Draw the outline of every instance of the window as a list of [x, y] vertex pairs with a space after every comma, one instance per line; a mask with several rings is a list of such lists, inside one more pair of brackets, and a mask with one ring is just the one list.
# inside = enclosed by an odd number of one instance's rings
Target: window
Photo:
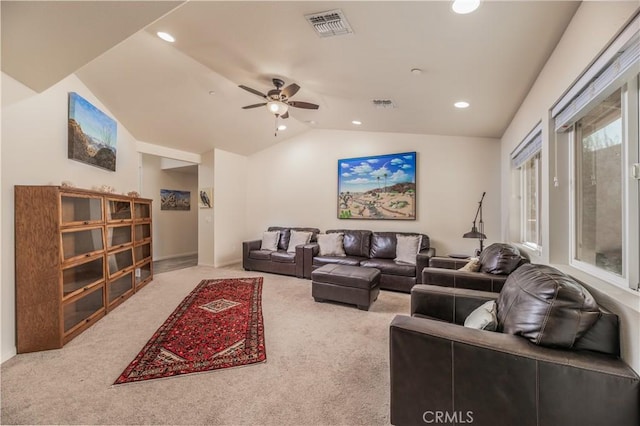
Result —
[[521, 210], [522, 214], [521, 223], [521, 242], [525, 245], [535, 250], [541, 250], [540, 225], [540, 199], [541, 177], [540, 165], [541, 155], [539, 151], [520, 168], [522, 186], [521, 193]]
[[513, 223], [517, 228], [512, 231], [515, 238], [524, 245], [540, 253], [542, 248], [541, 235], [541, 188], [542, 182], [541, 162], [542, 134], [540, 122], [516, 148], [511, 154], [514, 177], [519, 184], [515, 185], [517, 204], [513, 206], [514, 218], [518, 218], [518, 224]]
[[575, 215], [575, 259], [589, 264], [619, 276], [623, 276], [623, 233], [624, 229], [623, 216], [623, 175], [624, 165], [622, 147], [622, 136], [621, 89], [617, 89], [613, 94], [590, 110], [576, 125], [575, 138]]
[[640, 14], [632, 20], [556, 104], [551, 111], [557, 134], [568, 132], [572, 180], [569, 216], [571, 237], [569, 258], [571, 265], [608, 282], [638, 290], [640, 278], [640, 178], [631, 171], [640, 169], [640, 138], [639, 134], [640, 110], [640, 67]]

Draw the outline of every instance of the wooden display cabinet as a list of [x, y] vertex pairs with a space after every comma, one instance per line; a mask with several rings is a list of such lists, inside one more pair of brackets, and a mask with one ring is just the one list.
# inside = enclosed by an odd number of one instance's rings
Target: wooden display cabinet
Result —
[[136, 291], [151, 281], [153, 276], [152, 251], [152, 208], [151, 203], [145, 200], [136, 200], [134, 203], [134, 248], [133, 253], [135, 268], [135, 285]]
[[[133, 294], [140, 287], [136, 271], [144, 278], [144, 285], [152, 280], [151, 255], [151, 200], [121, 196], [92, 191], [54, 186], [15, 186], [15, 238], [17, 353], [60, 348]], [[137, 240], [134, 226], [144, 225]], [[135, 261], [136, 252], [145, 257], [140, 261], [140, 268]], [[134, 210], [137, 218], [138, 206], [141, 206], [141, 219], [134, 219]]]

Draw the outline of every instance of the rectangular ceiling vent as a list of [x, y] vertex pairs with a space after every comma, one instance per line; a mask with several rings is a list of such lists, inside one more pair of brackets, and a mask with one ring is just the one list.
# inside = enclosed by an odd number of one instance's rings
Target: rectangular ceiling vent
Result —
[[328, 37], [349, 34], [353, 32], [343, 13], [339, 8], [334, 10], [306, 15], [305, 16], [308, 22], [312, 25], [316, 32], [321, 37]]
[[391, 100], [387, 99], [375, 99], [371, 101], [373, 102], [374, 107], [384, 109], [392, 109], [397, 107], [395, 103]]

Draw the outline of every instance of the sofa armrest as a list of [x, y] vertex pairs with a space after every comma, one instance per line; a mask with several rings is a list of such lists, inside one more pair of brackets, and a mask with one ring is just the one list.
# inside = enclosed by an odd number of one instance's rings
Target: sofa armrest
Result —
[[311, 279], [311, 275], [313, 262], [313, 257], [319, 254], [319, 243], [309, 243], [302, 247], [303, 254], [302, 258], [303, 270], [303, 274], [302, 278]]
[[411, 291], [411, 316], [431, 318], [453, 323], [458, 324], [463, 324], [466, 318], [472, 311], [485, 302], [489, 300], [497, 300], [498, 293], [485, 292], [473, 290], [427, 285], [415, 285]]
[[462, 259], [456, 258], [435, 256], [430, 259], [430, 264], [427, 266], [438, 268], [456, 270], [462, 267], [468, 263], [470, 259]]
[[246, 263], [248, 259], [250, 251], [255, 250], [259, 250], [261, 246], [261, 240], [252, 240], [250, 241], [245, 241], [242, 243], [243, 251], [243, 266], [246, 270], [247, 269], [247, 265]]
[[395, 425], [424, 424], [424, 415], [440, 411], [453, 415], [454, 411], [469, 423], [480, 425], [507, 424], [571, 425], [600, 424], [635, 425], [639, 422], [640, 377], [620, 359], [586, 351], [563, 350], [540, 347], [519, 336], [472, 329], [439, 321], [405, 316], [396, 316], [390, 326], [390, 355], [391, 423]]
[[416, 260], [416, 283], [418, 284], [422, 283], [422, 273], [421, 273], [424, 268], [429, 266], [430, 259], [435, 256], [436, 250], [432, 247], [421, 251], [417, 253]]
[[441, 268], [427, 267], [422, 270], [422, 284], [445, 286], [448, 287], [465, 288], [474, 290], [489, 291], [499, 293], [503, 286], [508, 276], [506, 275], [500, 275], [482, 272], [471, 272]]

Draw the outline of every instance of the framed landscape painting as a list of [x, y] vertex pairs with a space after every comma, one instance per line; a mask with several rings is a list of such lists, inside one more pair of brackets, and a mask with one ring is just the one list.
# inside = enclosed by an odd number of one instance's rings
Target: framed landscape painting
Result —
[[344, 159], [338, 160], [338, 219], [375, 219], [416, 220], [416, 152], [403, 153]]
[[170, 190], [164, 189], [160, 189], [161, 203], [161, 210], [190, 210], [190, 203], [191, 199], [190, 195], [190, 191]]
[[116, 171], [116, 158], [117, 124], [115, 120], [108, 116], [88, 101], [74, 92], [69, 92], [68, 130], [68, 158], [111, 171]]

